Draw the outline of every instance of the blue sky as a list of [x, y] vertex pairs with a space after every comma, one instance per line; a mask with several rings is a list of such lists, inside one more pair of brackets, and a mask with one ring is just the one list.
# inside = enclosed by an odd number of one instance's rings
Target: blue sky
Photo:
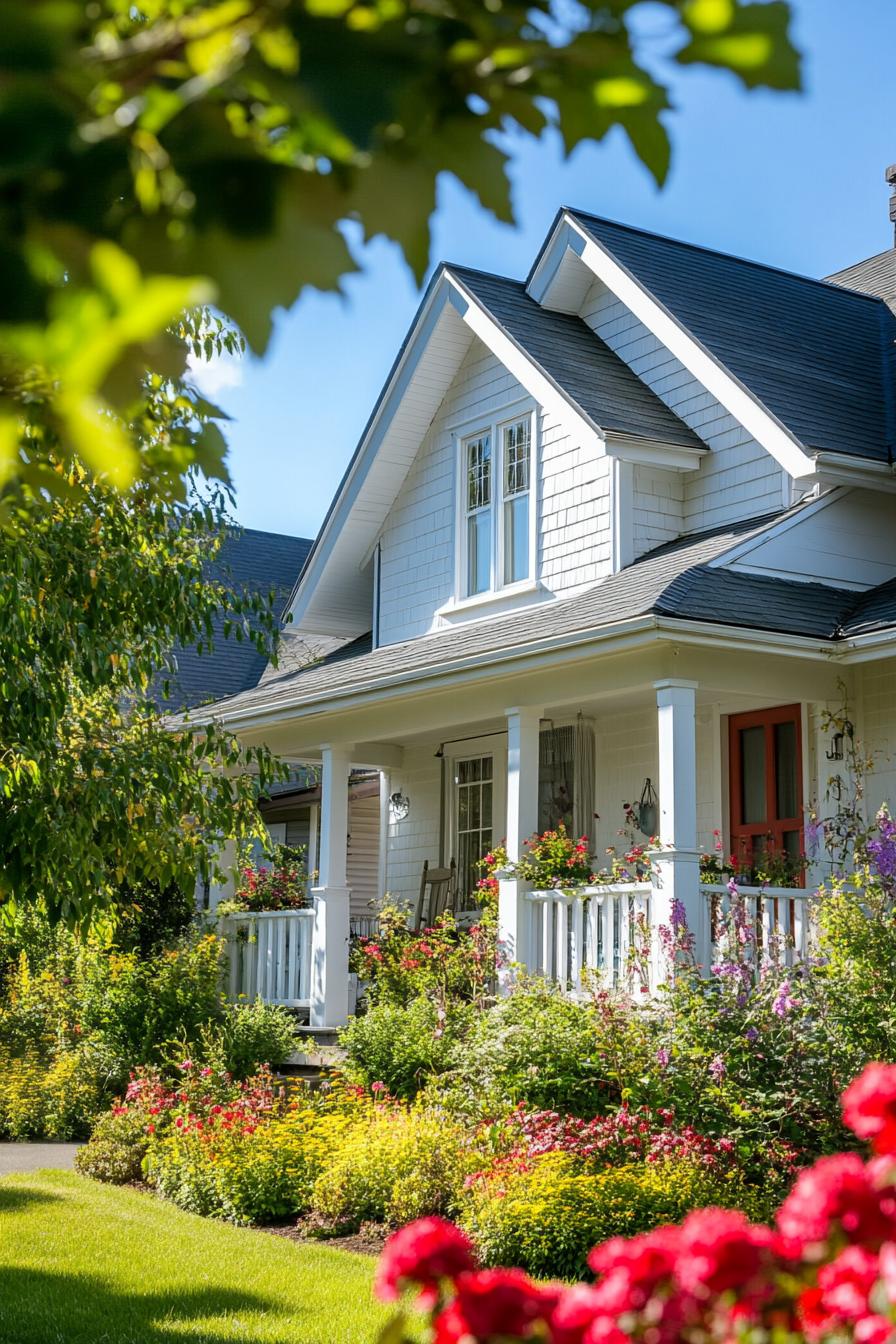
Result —
[[[674, 144], [673, 167], [666, 187], [659, 192], [617, 132], [600, 145], [585, 145], [564, 161], [556, 136], [507, 138], [517, 226], [498, 225], [454, 179], [442, 178], [433, 226], [433, 263], [443, 259], [523, 277], [559, 205], [570, 204], [622, 221], [818, 276], [891, 246], [884, 167], [896, 160], [891, 57], [896, 46], [896, 6], [889, 0], [795, 0], [797, 42], [805, 53], [804, 94], [745, 93], [730, 76], [692, 70], [673, 73], [670, 127]], [[315, 535], [420, 298], [396, 247], [380, 239], [357, 253], [363, 272], [345, 281], [345, 297], [307, 293], [289, 313], [280, 314], [267, 356], [209, 369], [204, 384], [234, 419], [228, 433], [238, 521], [246, 526], [306, 536]]]

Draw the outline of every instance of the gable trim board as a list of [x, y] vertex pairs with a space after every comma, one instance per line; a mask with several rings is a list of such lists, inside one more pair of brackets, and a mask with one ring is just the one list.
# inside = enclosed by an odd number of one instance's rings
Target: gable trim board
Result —
[[681, 363], [794, 479], [812, 478], [815, 474], [814, 456], [808, 453], [791, 432], [698, 340], [606, 248], [597, 243], [565, 209], [560, 213], [549, 242], [537, 260], [527, 283], [528, 292], [542, 305], [551, 307], [552, 281], [566, 253], [570, 252], [582, 262], [594, 278], [605, 284]]

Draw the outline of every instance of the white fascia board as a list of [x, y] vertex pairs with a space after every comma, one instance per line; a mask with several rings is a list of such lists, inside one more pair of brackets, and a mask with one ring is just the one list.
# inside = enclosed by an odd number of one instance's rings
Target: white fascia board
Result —
[[538, 406], [552, 413], [557, 419], [581, 444], [593, 447], [602, 455], [606, 449], [604, 433], [566, 395], [523, 351], [449, 269], [446, 274], [452, 286], [451, 301], [458, 313], [473, 332], [535, 400]]
[[551, 260], [556, 270], [557, 253], [569, 248], [579, 257], [594, 277], [606, 285], [716, 399], [779, 463], [792, 478], [799, 479], [815, 474], [813, 460], [796, 439], [729, 370], [724, 367], [638, 280], [569, 216], [565, 216], [557, 227], [557, 235], [547, 249], [530, 281], [530, 293], [542, 302], [549, 297]]
[[367, 427], [314, 546], [291, 601], [289, 609], [296, 624], [300, 624], [304, 610], [313, 596], [314, 590], [328, 563], [351, 508], [361, 491], [371, 463], [407, 389], [435, 327], [449, 299], [449, 289], [442, 276], [425, 300], [403, 354], [392, 373], [372, 419]]

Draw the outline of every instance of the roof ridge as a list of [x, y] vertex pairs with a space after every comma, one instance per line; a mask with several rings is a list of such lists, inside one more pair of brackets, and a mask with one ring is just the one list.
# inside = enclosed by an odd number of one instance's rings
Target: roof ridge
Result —
[[314, 539], [291, 533], [286, 533], [264, 529], [248, 527], [238, 522], [231, 525], [238, 534], [250, 534], [258, 536], [274, 537], [311, 545]]
[[525, 292], [525, 281], [481, 268], [475, 267], [460, 263], [445, 261], [440, 261], [437, 270], [465, 272], [518, 286]]
[[756, 260], [742, 255], [630, 224], [573, 207], [563, 206], [560, 211], [586, 219], [591, 219], [631, 233], [655, 239], [684, 248], [784, 276], [790, 279], [821, 287], [828, 291], [840, 292], [877, 303], [884, 303], [881, 298], [823, 278], [815, 277], [777, 265]]

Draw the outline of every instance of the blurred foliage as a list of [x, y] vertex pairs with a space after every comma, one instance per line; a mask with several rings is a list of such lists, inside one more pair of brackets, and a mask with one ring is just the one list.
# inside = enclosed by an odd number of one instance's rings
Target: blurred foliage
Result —
[[[797, 89], [800, 63], [789, 36], [790, 6], [782, 0], [658, 0], [649, 32], [635, 0], [145, 0], [0, 0], [0, 486], [18, 477], [51, 494], [73, 486], [67, 466], [73, 455], [120, 487], [147, 478], [175, 490], [191, 462], [222, 478], [224, 446], [213, 407], [196, 420], [196, 396], [177, 382], [185, 366], [185, 342], [177, 339], [179, 313], [212, 300], [241, 329], [255, 352], [266, 348], [275, 308], [291, 305], [306, 285], [331, 291], [354, 266], [342, 226], [357, 220], [365, 238], [382, 233], [398, 243], [419, 280], [429, 260], [429, 227], [439, 173], [452, 173], [500, 220], [513, 220], [506, 161], [493, 133], [515, 127], [535, 136], [555, 125], [567, 152], [620, 126], [658, 183], [670, 166], [668, 77], [675, 67], [700, 63], [732, 71], [747, 88]], [[145, 370], [153, 368], [156, 394], [167, 388], [171, 422], [163, 435], [145, 435]], [[46, 468], [48, 453], [64, 464], [61, 473]]]

